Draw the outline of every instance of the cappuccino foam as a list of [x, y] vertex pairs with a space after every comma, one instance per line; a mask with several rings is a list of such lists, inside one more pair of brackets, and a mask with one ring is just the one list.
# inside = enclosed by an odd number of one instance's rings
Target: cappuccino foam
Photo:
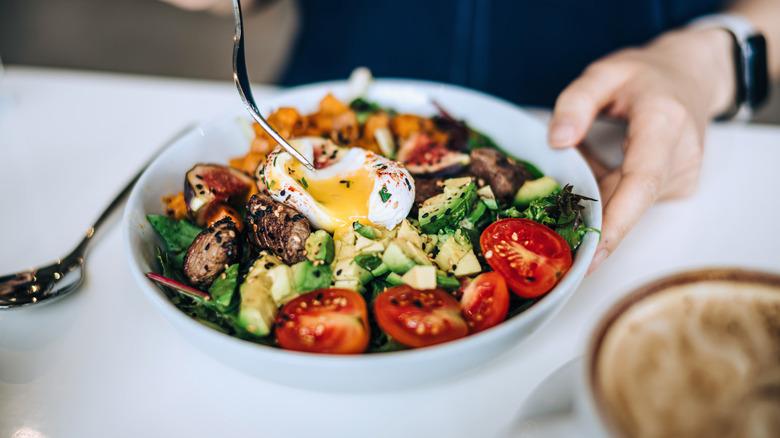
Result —
[[597, 399], [616, 429], [631, 437], [780, 437], [780, 288], [757, 283], [715, 281], [677, 285], [650, 295], [627, 309], [608, 327], [595, 357], [594, 384]]

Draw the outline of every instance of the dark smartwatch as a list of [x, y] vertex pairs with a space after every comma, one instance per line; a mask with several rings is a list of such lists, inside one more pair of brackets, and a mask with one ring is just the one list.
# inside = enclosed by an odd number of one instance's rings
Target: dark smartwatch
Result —
[[690, 23], [691, 27], [702, 29], [709, 28], [721, 28], [727, 30], [732, 36], [734, 43], [734, 58], [736, 86], [735, 97], [731, 106], [726, 112], [716, 118], [718, 120], [747, 120], [752, 116], [755, 110], [765, 103], [769, 95], [770, 85], [767, 60], [766, 41], [763, 35], [757, 31], [750, 21], [743, 17], [735, 14], [714, 14], [704, 16], [694, 20]]

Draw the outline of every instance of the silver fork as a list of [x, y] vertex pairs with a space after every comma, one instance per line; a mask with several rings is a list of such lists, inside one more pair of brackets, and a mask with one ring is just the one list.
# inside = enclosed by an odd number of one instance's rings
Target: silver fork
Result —
[[235, 31], [233, 57], [233, 76], [239, 93], [250, 114], [271, 137], [289, 153], [311, 171], [315, 170], [314, 166], [271, 127], [260, 113], [256, 105], [253, 97], [246, 67], [244, 48], [243, 29], [241, 6], [239, 0], [233, 0], [233, 7], [235, 23]]
[[78, 288], [84, 278], [84, 267], [86, 251], [98, 228], [106, 222], [113, 212], [123, 201], [145, 169], [170, 145], [180, 138], [184, 134], [192, 129], [194, 125], [187, 127], [178, 133], [155, 153], [106, 208], [95, 222], [75, 249], [63, 258], [49, 265], [9, 275], [0, 276], [0, 309], [11, 309], [44, 302], [49, 302], [67, 295]]

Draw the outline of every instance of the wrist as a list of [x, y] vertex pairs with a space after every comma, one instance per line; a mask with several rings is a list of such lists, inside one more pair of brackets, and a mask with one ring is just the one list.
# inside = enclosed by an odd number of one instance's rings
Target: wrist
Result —
[[703, 50], [707, 52], [710, 62], [708, 67], [712, 69], [709, 74], [712, 78], [709, 90], [710, 99], [707, 111], [709, 118], [715, 118], [727, 112], [735, 103], [738, 93], [736, 68], [734, 54], [734, 39], [727, 29], [720, 28], [712, 28], [691, 30], [700, 34], [703, 46]]

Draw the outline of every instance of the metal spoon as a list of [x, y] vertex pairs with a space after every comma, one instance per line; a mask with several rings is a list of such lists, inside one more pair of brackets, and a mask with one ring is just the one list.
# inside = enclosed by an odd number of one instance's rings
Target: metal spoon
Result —
[[106, 208], [87, 232], [85, 236], [75, 249], [68, 255], [52, 264], [9, 275], [0, 276], [0, 309], [10, 309], [51, 301], [65, 296], [78, 288], [84, 278], [84, 265], [87, 248], [98, 228], [105, 223], [112, 213], [123, 201], [145, 169], [170, 145], [194, 127], [188, 126], [177, 134], [155, 153]]
[[256, 105], [252, 94], [245, 61], [243, 32], [242, 15], [241, 8], [239, 0], [233, 0], [233, 7], [235, 23], [235, 31], [233, 57], [233, 76], [239, 93], [250, 114], [271, 137], [289, 153], [311, 171], [315, 170], [314, 166], [271, 127], [260, 113]]

